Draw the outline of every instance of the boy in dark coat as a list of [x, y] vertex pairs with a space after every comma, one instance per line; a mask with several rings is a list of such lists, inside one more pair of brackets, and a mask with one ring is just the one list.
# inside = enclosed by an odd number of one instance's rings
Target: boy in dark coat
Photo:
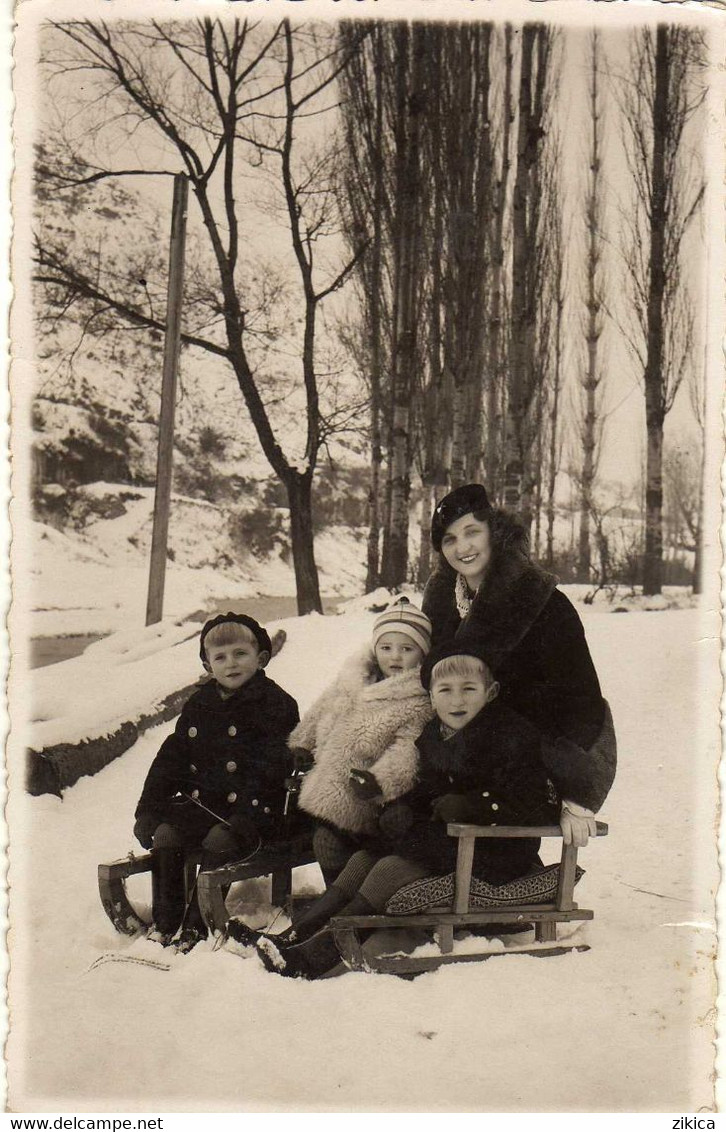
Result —
[[[447, 834], [446, 823], [556, 825], [559, 819], [559, 800], [541, 758], [541, 741], [537, 728], [497, 699], [499, 687], [474, 647], [448, 643], [425, 660], [421, 675], [437, 717], [426, 725], [417, 742], [419, 757], [416, 786], [384, 810], [379, 825], [391, 848], [388, 855], [362, 851], [353, 856], [328, 891], [295, 923], [293, 931], [275, 938], [249, 932], [245, 942], [254, 943], [265, 967], [286, 977], [317, 978], [333, 969], [341, 961], [333, 937], [324, 928], [331, 916], [351, 914], [365, 915], [383, 912], [394, 893], [419, 878], [445, 875], [455, 870], [458, 841]], [[525, 875], [538, 866], [539, 838], [478, 840], [474, 856], [473, 875], [496, 886]]]
[[263, 673], [272, 651], [268, 633], [253, 618], [229, 612], [205, 623], [200, 638], [200, 656], [205, 669], [214, 677], [191, 696], [181, 712], [173, 734], [165, 740], [148, 773], [136, 811], [135, 836], [145, 848], [152, 848], [152, 912], [157, 938], [166, 945], [182, 926], [177, 948], [186, 952], [207, 933], [195, 898], [185, 910], [184, 887], [184, 860], [191, 850], [202, 849], [201, 869], [210, 869], [252, 853], [281, 833], [286, 777], [292, 766], [286, 739], [300, 719], [296, 701]]
[[[447, 835], [446, 822], [462, 822], [483, 825], [548, 825], [559, 824], [559, 799], [542, 760], [541, 739], [537, 728], [498, 697], [499, 687], [475, 646], [450, 643], [433, 652], [422, 667], [421, 680], [430, 693], [436, 717], [427, 724], [417, 742], [419, 761], [416, 787], [397, 804], [409, 810], [396, 811], [395, 804], [381, 822], [393, 832], [411, 820], [411, 826], [396, 843], [396, 852], [427, 867], [431, 875], [442, 875], [456, 870], [457, 840]], [[538, 861], [538, 839], [507, 839], [500, 842], [481, 839], [476, 844], [473, 875], [498, 886], [527, 873]]]

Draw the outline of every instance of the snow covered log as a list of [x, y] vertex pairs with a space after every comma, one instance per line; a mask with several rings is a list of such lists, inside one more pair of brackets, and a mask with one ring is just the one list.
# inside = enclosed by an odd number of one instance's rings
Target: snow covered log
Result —
[[58, 743], [39, 751], [28, 749], [26, 768], [26, 790], [34, 796], [50, 793], [62, 796], [62, 791], [73, 785], [83, 776], [95, 774], [130, 748], [144, 731], [178, 715], [182, 706], [197, 686], [196, 682], [166, 696], [156, 705], [140, 715], [138, 719], [124, 722], [109, 733], [87, 738], [75, 743]]

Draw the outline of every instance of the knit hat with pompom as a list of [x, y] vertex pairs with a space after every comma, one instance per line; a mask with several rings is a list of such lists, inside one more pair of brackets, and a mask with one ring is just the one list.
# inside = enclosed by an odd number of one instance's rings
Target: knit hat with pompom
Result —
[[401, 596], [377, 617], [374, 623], [373, 634], [373, 648], [384, 634], [394, 632], [400, 633], [408, 637], [421, 649], [424, 656], [428, 653], [431, 643], [432, 626], [428, 617], [405, 597]]

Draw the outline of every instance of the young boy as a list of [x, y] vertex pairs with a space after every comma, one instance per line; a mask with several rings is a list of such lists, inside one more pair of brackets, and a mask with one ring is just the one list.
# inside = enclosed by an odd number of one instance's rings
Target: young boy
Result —
[[266, 630], [251, 617], [228, 612], [206, 622], [200, 636], [200, 656], [205, 670], [213, 676], [185, 703], [173, 734], [166, 739], [149, 770], [136, 811], [135, 836], [145, 848], [152, 849], [152, 914], [158, 940], [167, 945], [181, 926], [177, 949], [187, 951], [208, 934], [194, 897], [185, 910], [184, 885], [184, 859], [192, 849], [202, 849], [201, 869], [210, 869], [252, 853], [281, 833], [286, 778], [292, 761], [285, 740], [300, 718], [295, 700], [263, 673], [271, 656], [271, 642]]
[[[446, 833], [447, 822], [463, 822], [482, 825], [556, 825], [559, 821], [559, 801], [542, 759], [541, 737], [533, 724], [498, 700], [499, 686], [484, 661], [476, 653], [476, 646], [451, 644], [434, 651], [422, 668], [421, 681], [428, 690], [436, 717], [426, 726], [418, 740], [419, 764], [416, 787], [404, 801], [416, 817], [397, 851], [431, 867], [432, 875], [451, 873], [456, 867], [457, 840]], [[480, 840], [476, 844], [473, 875], [498, 885], [526, 874], [538, 861], [538, 839]], [[383, 817], [383, 825], [395, 823], [394, 813]]]

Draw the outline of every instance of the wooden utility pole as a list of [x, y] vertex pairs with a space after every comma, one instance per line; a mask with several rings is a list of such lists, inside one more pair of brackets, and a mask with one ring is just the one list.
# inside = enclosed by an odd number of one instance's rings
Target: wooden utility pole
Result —
[[146, 625], [157, 623], [162, 618], [172, 473], [174, 413], [180, 342], [188, 188], [188, 180], [184, 174], [176, 174], [174, 180], [174, 188], [170, 244], [166, 326], [159, 428], [157, 468], [149, 581], [146, 616]]

